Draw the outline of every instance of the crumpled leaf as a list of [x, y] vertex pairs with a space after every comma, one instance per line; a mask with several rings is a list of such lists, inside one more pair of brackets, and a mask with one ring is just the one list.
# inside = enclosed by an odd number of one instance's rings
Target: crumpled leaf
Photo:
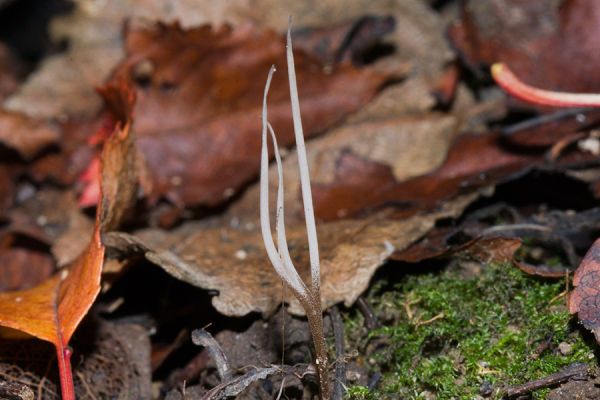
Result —
[[600, 342], [600, 310], [599, 306], [600, 302], [600, 239], [597, 239], [586, 254], [580, 265], [574, 274], [573, 281], [574, 288], [569, 297], [569, 309], [570, 313], [577, 314], [580, 321], [585, 327], [593, 332], [598, 342]]
[[121, 143], [126, 143], [129, 137], [130, 121], [117, 122], [114, 133], [108, 141], [103, 154], [103, 178], [108, 189], [98, 206], [95, 226], [89, 243], [85, 251], [70, 265], [44, 282], [30, 289], [0, 293], [0, 324], [26, 333], [51, 343], [56, 347], [62, 382], [66, 373], [70, 374], [69, 360], [71, 352], [67, 348], [68, 342], [79, 324], [88, 311], [100, 290], [100, 281], [105, 249], [100, 236], [102, 230], [114, 227], [121, 203], [115, 198], [122, 193], [129, 193], [127, 189], [119, 190], [121, 185], [127, 186], [133, 184], [122, 179], [118, 181], [124, 168], [131, 169], [136, 166], [107, 164], [114, 159], [113, 153], [118, 150]]
[[[135, 79], [138, 87], [138, 100], [134, 112], [139, 148], [145, 159], [153, 185], [153, 197], [167, 196], [177, 204], [191, 205], [196, 204], [217, 205], [231, 196], [243, 185], [256, 176], [261, 137], [255, 134], [259, 121], [261, 82], [256, 76], [274, 64], [284, 66], [284, 38], [270, 31], [258, 31], [251, 28], [232, 29], [226, 26], [215, 28], [207, 26], [184, 30], [177, 24], [165, 25], [159, 24], [151, 28], [131, 28], [126, 35], [127, 58], [117, 67], [114, 76], [118, 79]], [[368, 101], [386, 79], [386, 75], [366, 69], [357, 69], [348, 64], [333, 65], [333, 71], [326, 71], [320, 63], [305, 53], [297, 51], [298, 78], [300, 82], [305, 132], [310, 136], [323, 131]], [[272, 84], [271, 123], [279, 133], [283, 147], [292, 143], [287, 82], [282, 73]]]

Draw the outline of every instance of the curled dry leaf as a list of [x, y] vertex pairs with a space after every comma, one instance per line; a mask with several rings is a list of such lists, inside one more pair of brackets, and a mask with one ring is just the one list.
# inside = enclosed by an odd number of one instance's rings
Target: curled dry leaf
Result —
[[[115, 69], [115, 79], [133, 79], [138, 85], [138, 101], [134, 110], [138, 147], [145, 158], [153, 184], [153, 197], [166, 196], [178, 204], [190, 205], [197, 204], [217, 205], [231, 196], [256, 175], [261, 138], [255, 134], [259, 126], [261, 81], [254, 78], [274, 64], [284, 66], [284, 38], [271, 31], [260, 31], [250, 28], [232, 29], [226, 26], [215, 28], [207, 26], [184, 30], [177, 24], [159, 24], [149, 28], [131, 28], [126, 35], [127, 58]], [[386, 79], [386, 75], [367, 69], [357, 69], [349, 64], [334, 65], [331, 71], [327, 70], [315, 59], [303, 52], [298, 52], [297, 66], [306, 132], [310, 136], [323, 131], [363, 105], [371, 98]], [[290, 106], [284, 74], [273, 80], [271, 95], [271, 123], [280, 135], [280, 143], [285, 146], [293, 142], [290, 119]]]
[[95, 226], [89, 243], [84, 252], [69, 266], [39, 285], [27, 290], [0, 293], [0, 324], [24, 332], [53, 344], [56, 348], [59, 365], [63, 398], [68, 399], [74, 398], [70, 365], [71, 352], [67, 346], [70, 339], [79, 324], [88, 311], [100, 290], [100, 281], [105, 249], [100, 236], [103, 229], [114, 227], [123, 205], [118, 199], [121, 193], [127, 193], [132, 182], [122, 179], [122, 170], [136, 167], [130, 165], [126, 166], [121, 163], [110, 165], [106, 162], [115, 160], [115, 153], [128, 140], [130, 125], [128, 121], [118, 122], [114, 133], [108, 141], [103, 152], [103, 179], [107, 187], [107, 193], [102, 198], [98, 206]]

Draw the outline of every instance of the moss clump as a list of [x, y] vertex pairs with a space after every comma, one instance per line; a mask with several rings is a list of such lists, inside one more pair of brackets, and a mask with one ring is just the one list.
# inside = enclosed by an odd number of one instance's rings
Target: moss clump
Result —
[[[487, 390], [491, 398], [500, 398], [503, 387], [522, 383], [551, 374], [574, 362], [588, 362], [594, 357], [592, 348], [585, 342], [566, 309], [564, 297], [557, 298], [564, 290], [564, 282], [543, 280], [529, 276], [509, 265], [487, 265], [473, 276], [465, 278], [464, 272], [457, 268], [435, 273], [407, 276], [391, 290], [371, 294], [371, 300], [379, 314], [390, 318], [385, 327], [370, 333], [371, 342], [385, 343], [384, 350], [375, 352], [368, 362], [384, 373], [377, 392], [366, 393], [364, 388], [353, 388], [348, 397], [360, 399], [380, 398], [435, 399], [474, 398]], [[360, 317], [349, 319], [347, 327], [350, 331], [360, 329]], [[567, 343], [571, 350], [565, 355], [559, 351], [559, 343]], [[539, 391], [534, 397], [543, 399], [545, 392]]]

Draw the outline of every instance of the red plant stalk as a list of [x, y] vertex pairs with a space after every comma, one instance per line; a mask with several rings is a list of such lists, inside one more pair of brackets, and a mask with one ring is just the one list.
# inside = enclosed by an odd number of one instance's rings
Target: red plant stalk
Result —
[[56, 348], [58, 361], [60, 382], [61, 386], [62, 400], [75, 400], [75, 394], [73, 378], [72, 374], [71, 361], [72, 350], [69, 347], [55, 346]]
[[515, 75], [504, 63], [497, 63], [491, 66], [492, 76], [498, 85], [510, 94], [526, 102], [539, 105], [558, 107], [600, 107], [600, 94], [571, 93], [567, 92], [559, 92], [541, 89], [528, 85], [515, 76]]

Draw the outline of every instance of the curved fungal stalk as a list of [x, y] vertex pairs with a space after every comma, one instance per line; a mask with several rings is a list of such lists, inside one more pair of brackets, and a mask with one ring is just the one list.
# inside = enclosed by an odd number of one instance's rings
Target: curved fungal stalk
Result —
[[300, 175], [302, 196], [304, 208], [309, 250], [311, 270], [312, 289], [315, 293], [320, 291], [320, 267], [318, 243], [311, 190], [310, 179], [301, 118], [298, 92], [297, 87], [296, 76], [291, 36], [291, 17], [287, 34], [287, 56], [288, 74], [292, 112], [297, 151], [298, 163]]
[[[287, 58], [292, 110], [305, 217], [309, 247], [311, 274], [311, 285], [307, 286], [298, 273], [291, 260], [285, 232], [283, 168], [275, 133], [268, 121], [267, 97], [275, 67], [271, 67], [267, 80], [263, 97], [261, 167], [260, 172], [260, 216], [262, 237], [269, 259], [275, 270], [300, 303], [306, 313], [315, 349], [315, 361], [320, 390], [320, 399], [330, 399], [330, 390], [328, 376], [328, 356], [324, 334], [320, 290], [320, 269], [317, 234], [310, 187], [310, 178], [302, 128], [291, 41], [290, 31], [288, 28], [287, 45]], [[268, 136], [270, 136], [273, 144], [278, 176], [276, 233], [277, 237], [277, 248], [274, 242], [271, 231], [269, 207]]]
[[491, 66], [492, 75], [497, 84], [510, 94], [524, 101], [534, 104], [558, 107], [600, 107], [600, 94], [574, 93], [550, 91], [536, 88], [527, 84], [522, 81], [503, 63], [497, 63]]

